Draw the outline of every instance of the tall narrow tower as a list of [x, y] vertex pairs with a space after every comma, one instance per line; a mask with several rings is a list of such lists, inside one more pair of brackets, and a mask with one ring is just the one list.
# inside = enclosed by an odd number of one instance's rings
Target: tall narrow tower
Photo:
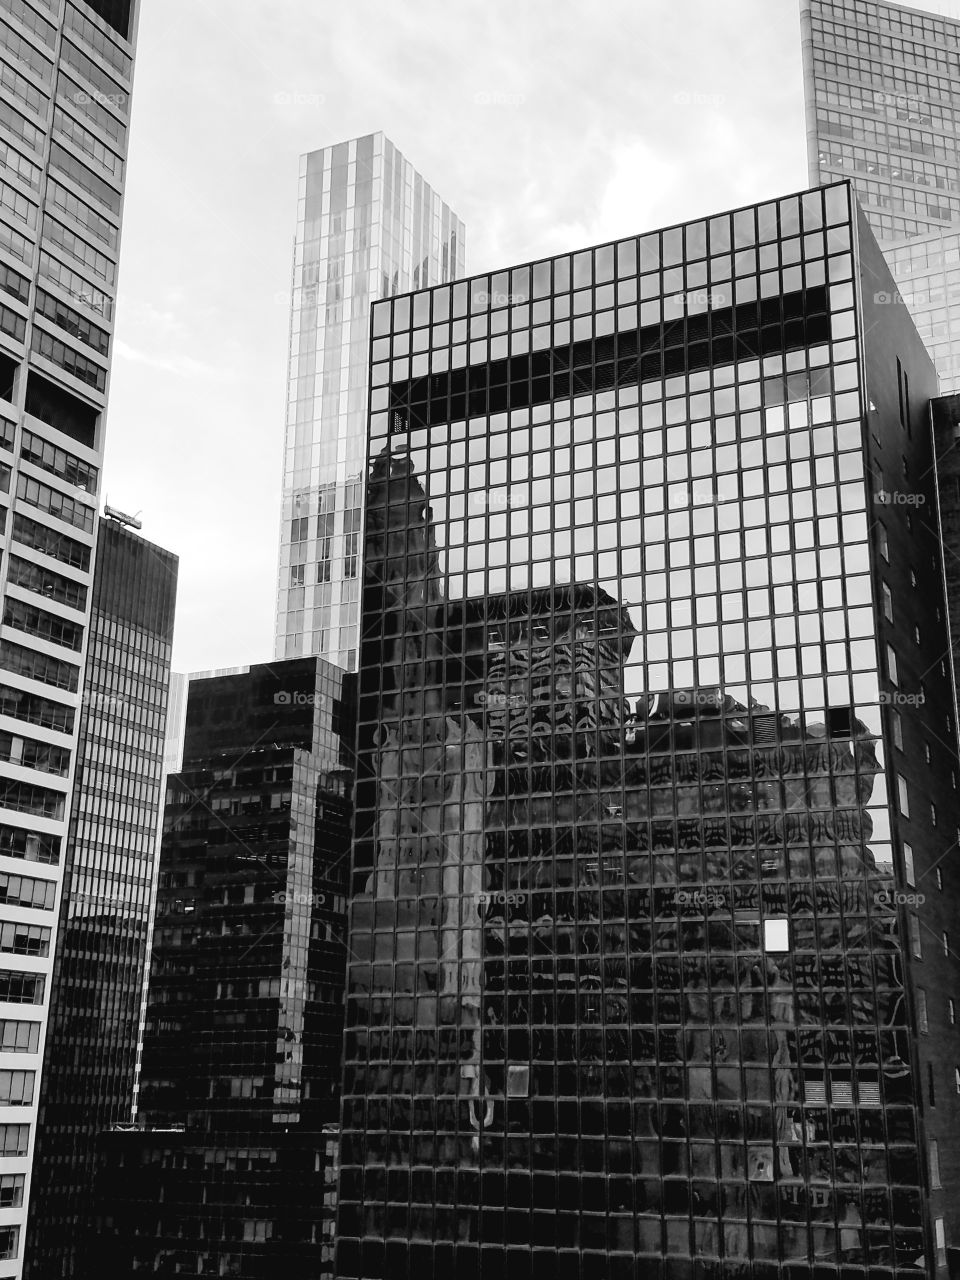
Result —
[[0, 1268], [6, 1278], [20, 1274], [44, 1044], [61, 894], [63, 850], [75, 773], [84, 661], [88, 646], [96, 517], [111, 350], [138, 0], [1, 0], [0, 9], [0, 524], [2, 534], [0, 666], [0, 1122]]
[[812, 184], [850, 179], [898, 285], [885, 305], [907, 306], [935, 363], [943, 391], [960, 390], [960, 306], [956, 284], [960, 253], [960, 158], [956, 141], [960, 118], [960, 20], [878, 0], [800, 0], [809, 176]]
[[[378, 132], [301, 156], [294, 271], [277, 605], [276, 658], [316, 654], [349, 671], [357, 668], [362, 486], [369, 374], [369, 319], [371, 303], [392, 294], [458, 279], [464, 271], [464, 228], [462, 223], [388, 139]], [[414, 374], [425, 370], [426, 355], [408, 352]]]

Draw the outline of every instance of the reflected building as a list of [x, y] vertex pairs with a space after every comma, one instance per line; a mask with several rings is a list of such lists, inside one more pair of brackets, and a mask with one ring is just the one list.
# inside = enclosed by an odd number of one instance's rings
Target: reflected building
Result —
[[956, 143], [960, 119], [960, 20], [878, 0], [800, 0], [809, 178], [814, 185], [849, 178], [887, 259], [898, 287], [884, 300], [889, 305], [907, 307], [937, 367], [944, 392], [960, 389], [960, 158]]
[[[957, 839], [956, 742], [939, 543], [916, 509], [936, 500], [925, 417], [937, 376], [907, 314], [874, 302], [891, 275], [845, 183], [375, 305], [336, 1276], [388, 1280], [418, 1276], [795, 1280], [933, 1275], [957, 1232], [955, 1053], [944, 1054], [960, 976], [948, 935], [959, 892], [946, 859]], [[434, 373], [412, 377], [403, 352], [428, 351]]]
[[314, 657], [214, 677], [190, 676], [181, 771], [168, 779], [137, 1121], [103, 1134], [96, 1188], [99, 1275], [126, 1276], [135, 1271], [310, 1280], [331, 1273], [333, 1208], [325, 1203], [335, 1154], [331, 1137], [338, 1118], [343, 1011], [345, 904], [352, 770], [346, 743], [353, 735], [352, 676]]
[[60, 912], [61, 941], [55, 960], [34, 1166], [35, 1188], [28, 1225], [25, 1274], [35, 1280], [83, 1275], [88, 1264], [97, 1137], [104, 1127], [131, 1119], [138, 1049], [141, 996], [146, 970], [162, 796], [162, 763], [179, 559], [111, 519], [103, 518], [99, 525], [76, 770]]
[[[361, 476], [365, 456], [370, 306], [375, 299], [460, 278], [464, 270], [464, 225], [383, 133], [374, 133], [301, 156], [295, 250], [276, 629], [276, 658], [316, 654], [347, 670], [357, 670], [362, 509]], [[415, 366], [423, 358], [411, 353]]]

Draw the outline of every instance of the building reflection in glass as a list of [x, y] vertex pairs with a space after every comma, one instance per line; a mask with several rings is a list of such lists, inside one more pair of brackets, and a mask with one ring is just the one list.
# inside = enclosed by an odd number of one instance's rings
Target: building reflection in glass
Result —
[[[915, 1275], [924, 1249], [918, 1127], [887, 805], [857, 374], [849, 207], [844, 187], [759, 209], [711, 220], [708, 231], [736, 307], [714, 309], [704, 337], [735, 358], [713, 363], [693, 346], [697, 318], [678, 312], [685, 346], [669, 355], [671, 296], [658, 297], [658, 350], [645, 357], [644, 303], [630, 364], [600, 365], [601, 339], [556, 345], [558, 294], [569, 258], [494, 277], [488, 293], [554, 302], [549, 389], [536, 390], [536, 356], [502, 359], [504, 381], [525, 367], [526, 389], [499, 401], [495, 315], [474, 296], [469, 337], [480, 319], [490, 363], [438, 377], [390, 381], [390, 412], [374, 413], [369, 474], [357, 807], [337, 1274], [343, 1276], [492, 1275], [632, 1276], [732, 1276], [810, 1275], [809, 1264], [868, 1263]], [[804, 297], [764, 298], [729, 282], [731, 235], [754, 263], [765, 235], [786, 259], [809, 254]], [[432, 322], [434, 343], [456, 331], [457, 287], [394, 302], [392, 326]], [[572, 270], [593, 306], [615, 282], [614, 245], [573, 257]], [[662, 292], [673, 232], [662, 233], [640, 298]], [[629, 290], [637, 298], [636, 241], [617, 246]], [[484, 413], [471, 398], [486, 375]]]

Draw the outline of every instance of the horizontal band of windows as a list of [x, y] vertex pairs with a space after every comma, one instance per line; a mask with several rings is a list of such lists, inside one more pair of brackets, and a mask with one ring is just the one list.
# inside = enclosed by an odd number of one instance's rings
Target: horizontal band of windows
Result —
[[62, 42], [60, 55], [62, 63], [80, 76], [117, 109], [118, 113], [126, 117], [129, 113], [130, 95], [120, 82], [105, 71], [66, 37]]
[[87, 590], [85, 586], [34, 563], [23, 559], [15, 555], [10, 555], [8, 562], [8, 581], [75, 610], [84, 611], [86, 604]]
[[15, 811], [60, 821], [64, 814], [65, 794], [23, 782], [0, 779], [0, 806]]
[[58, 865], [60, 861], [61, 847], [60, 837], [2, 823], [0, 827], [0, 855], [46, 865]]
[[[36, 298], [36, 311], [79, 340], [92, 348], [99, 354], [106, 356], [109, 349], [110, 335], [87, 318], [69, 307], [65, 303], [38, 287]], [[89, 376], [83, 379], [89, 381]], [[102, 386], [97, 387], [102, 390]]]
[[0, 1003], [41, 1005], [44, 999], [45, 987], [45, 977], [31, 972], [22, 972], [0, 969]]
[[19, 343], [24, 342], [26, 327], [26, 319], [5, 305], [0, 304], [0, 331]]
[[89, 571], [91, 552], [91, 548], [48, 526], [39, 523], [20, 513], [14, 513], [12, 537], [15, 541], [82, 571]]
[[[50, 954], [52, 931], [49, 927], [24, 924], [18, 921], [2, 920], [0, 924], [0, 953], [27, 955], [43, 958]], [[5, 803], [3, 796], [2, 783], [0, 783], [0, 803]]]
[[117, 189], [76, 158], [59, 143], [54, 141], [51, 145], [50, 158], [50, 166], [64, 174], [73, 181], [84, 191], [102, 204], [115, 215], [119, 217], [122, 205], [122, 196]]
[[26, 678], [31, 679], [71, 692], [77, 692], [79, 680], [79, 667], [72, 664], [6, 640], [0, 640], [0, 668], [13, 672]]
[[45, 728], [67, 734], [73, 734], [76, 713], [74, 708], [62, 703], [6, 685], [0, 685], [0, 714]]
[[56, 897], [57, 881], [24, 876], [0, 870], [0, 905], [19, 906], [31, 909], [53, 910]]
[[[17, 1052], [34, 1053], [38, 1052], [39, 1042], [40, 1023], [35, 1021], [0, 1019], [0, 1052]], [[14, 1202], [11, 1197], [4, 1198], [4, 1184], [0, 1178], [0, 1207], [10, 1207]], [[19, 1178], [22, 1189], [24, 1175], [13, 1175], [14, 1178]], [[8, 1179], [11, 1175], [5, 1175]]]
[[101, 394], [105, 391], [107, 374], [105, 368], [77, 352], [71, 347], [34, 326], [31, 348], [32, 352], [54, 363], [71, 376], [89, 385]]
[[28, 604], [12, 596], [8, 596], [4, 607], [3, 624], [63, 647], [79, 652], [83, 645], [84, 629], [82, 625]]
[[60, 491], [43, 484], [26, 475], [20, 474], [18, 478], [16, 497], [27, 503], [88, 533], [93, 533], [95, 518], [95, 509], [72, 498]]
[[758, 357], [758, 341], [763, 334], [764, 357], [825, 343], [830, 337], [827, 289], [821, 287], [677, 320], [667, 348], [661, 324], [555, 348], [395, 383], [390, 386], [391, 431], [400, 431], [541, 404], [575, 395], [593, 395], [616, 386], [626, 386]]

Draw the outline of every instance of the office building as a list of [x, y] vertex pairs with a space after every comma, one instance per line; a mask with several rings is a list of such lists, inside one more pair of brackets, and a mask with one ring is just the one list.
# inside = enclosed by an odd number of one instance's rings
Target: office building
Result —
[[126, 1276], [135, 1271], [304, 1280], [331, 1274], [333, 1212], [324, 1203], [335, 1153], [330, 1135], [338, 1120], [343, 1013], [345, 906], [354, 713], [351, 675], [316, 658], [301, 658], [222, 677], [190, 678], [182, 771], [168, 781], [137, 1123], [104, 1134], [97, 1188], [97, 1275]]
[[876, 0], [800, 0], [809, 178], [812, 185], [850, 179], [898, 284], [889, 302], [908, 307], [940, 374], [942, 391], [960, 390], [960, 158], [956, 142], [960, 121], [960, 20]]
[[[459, 278], [464, 270], [464, 227], [456, 216], [385, 136], [376, 133], [306, 154], [300, 158], [299, 196], [293, 277], [289, 380], [284, 456], [276, 637], [276, 658], [316, 654], [345, 669], [356, 671], [362, 505], [361, 474], [365, 455], [370, 304], [377, 298]], [[412, 364], [419, 369], [423, 356], [411, 352]]]
[[80, 713], [81, 673], [87, 643], [97, 498], [109, 372], [138, 0], [4, 0], [0, 7], [0, 441], [0, 519], [5, 539], [0, 584], [3, 599], [0, 652], [0, 872], [8, 886], [0, 913], [0, 1021], [9, 1036], [32, 1047], [0, 1061], [4, 1091], [0, 1103], [0, 1277], [20, 1276], [50, 985], [56, 947], [64, 839], [67, 834]]
[[[373, 305], [369, 455], [336, 1276], [388, 1280], [426, 1276], [694, 1280], [942, 1275], [960, 1227], [960, 1094], [956, 739], [939, 540], [919, 508], [936, 504], [927, 416], [936, 374], [906, 311], [873, 301], [892, 281], [868, 224], [845, 183]], [[430, 356], [429, 375], [410, 370], [410, 349]]]
[[58, 946], [54, 964], [34, 1166], [34, 1192], [28, 1221], [25, 1275], [52, 1280], [81, 1274], [92, 1221], [92, 1186], [98, 1137], [103, 1128], [132, 1119], [140, 1018], [158, 846], [158, 821], [162, 808], [162, 761], [177, 582], [178, 559], [112, 518], [99, 524], [70, 827], [65, 849]]

